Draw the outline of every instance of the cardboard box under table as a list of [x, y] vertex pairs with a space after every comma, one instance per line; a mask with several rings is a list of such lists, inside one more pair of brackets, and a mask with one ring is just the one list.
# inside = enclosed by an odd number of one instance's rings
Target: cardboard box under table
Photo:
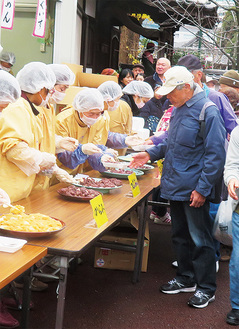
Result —
[[[101, 238], [96, 244], [95, 250], [95, 254], [94, 267], [98, 268], [113, 269], [132, 271], [134, 270], [136, 245], [137, 245], [138, 220], [134, 212], [134, 214], [130, 219], [122, 221], [119, 225], [115, 227]], [[148, 225], [146, 225], [143, 252], [141, 272], [146, 272], [147, 268], [149, 248], [149, 232]]]

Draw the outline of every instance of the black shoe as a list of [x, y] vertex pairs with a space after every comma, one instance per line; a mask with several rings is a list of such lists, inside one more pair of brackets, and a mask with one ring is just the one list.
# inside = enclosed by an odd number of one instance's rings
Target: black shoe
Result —
[[160, 287], [160, 291], [167, 294], [176, 294], [182, 292], [194, 292], [196, 289], [196, 284], [183, 284], [179, 282], [175, 279], [174, 279], [165, 284]]
[[239, 325], [239, 309], [232, 309], [227, 315], [226, 321], [228, 324], [235, 325]]
[[188, 302], [188, 305], [191, 306], [198, 308], [202, 308], [206, 307], [209, 303], [214, 301], [215, 299], [215, 295], [211, 295], [201, 292], [203, 291], [197, 290], [193, 297], [190, 298]]

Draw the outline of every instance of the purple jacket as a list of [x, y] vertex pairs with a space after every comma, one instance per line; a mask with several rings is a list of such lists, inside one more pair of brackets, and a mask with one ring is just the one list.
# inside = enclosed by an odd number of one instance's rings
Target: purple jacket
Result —
[[227, 133], [231, 134], [231, 131], [238, 125], [236, 119], [237, 121], [237, 116], [236, 116], [232, 107], [227, 97], [227, 96], [222, 93], [209, 88], [204, 84], [203, 88], [206, 93], [206, 96], [215, 104], [216, 104], [220, 112], [224, 122]]

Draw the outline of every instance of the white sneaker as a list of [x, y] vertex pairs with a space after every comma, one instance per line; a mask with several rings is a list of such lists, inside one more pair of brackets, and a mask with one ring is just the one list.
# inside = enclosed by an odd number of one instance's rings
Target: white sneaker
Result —
[[167, 225], [171, 225], [171, 217], [169, 213], [167, 211], [166, 214], [162, 217], [156, 216], [154, 220], [154, 223], [159, 224]]
[[154, 220], [157, 216], [157, 214], [153, 211], [151, 211], [150, 215], [149, 219], [150, 217], [150, 220]]

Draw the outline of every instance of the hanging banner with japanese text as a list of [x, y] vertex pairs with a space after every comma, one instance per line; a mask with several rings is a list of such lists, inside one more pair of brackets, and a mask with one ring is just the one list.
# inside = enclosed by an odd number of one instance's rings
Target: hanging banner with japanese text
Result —
[[38, 0], [37, 10], [36, 13], [35, 24], [34, 28], [33, 35], [34, 36], [42, 38], [46, 37], [45, 36], [45, 32], [47, 13], [47, 0]]
[[1, 27], [7, 29], [12, 29], [13, 27], [14, 16], [15, 10], [15, 0], [2, 0], [2, 4], [1, 19]]

